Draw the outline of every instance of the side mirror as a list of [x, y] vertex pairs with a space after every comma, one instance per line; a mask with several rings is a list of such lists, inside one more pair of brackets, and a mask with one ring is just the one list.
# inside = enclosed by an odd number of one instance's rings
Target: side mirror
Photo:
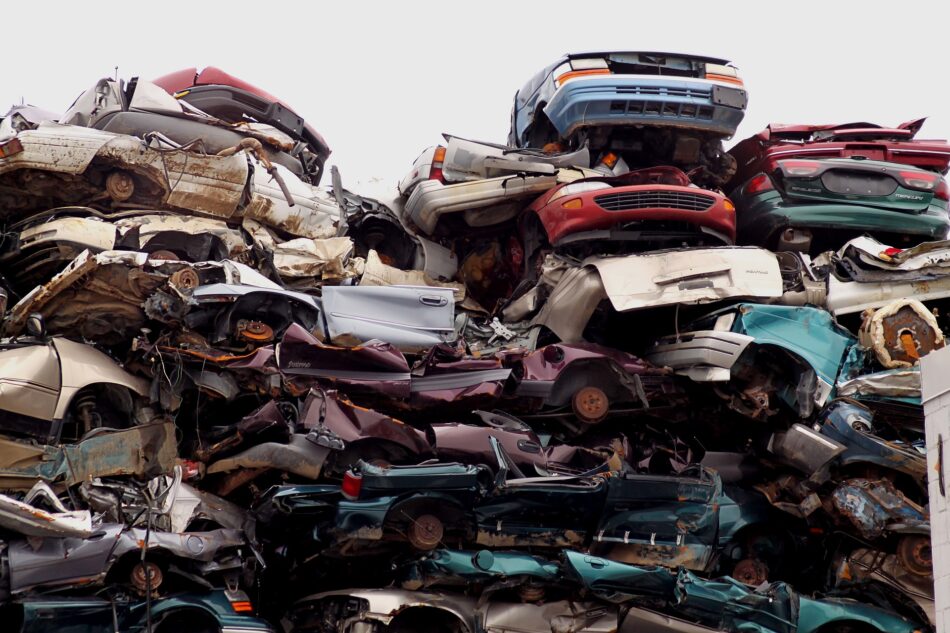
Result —
[[26, 326], [26, 331], [31, 336], [42, 340], [46, 339], [47, 335], [45, 323], [43, 316], [39, 313], [32, 313], [27, 317]]
[[473, 555], [472, 560], [473, 566], [482, 571], [490, 571], [492, 566], [494, 563], [494, 557], [491, 551], [485, 550], [480, 550]]

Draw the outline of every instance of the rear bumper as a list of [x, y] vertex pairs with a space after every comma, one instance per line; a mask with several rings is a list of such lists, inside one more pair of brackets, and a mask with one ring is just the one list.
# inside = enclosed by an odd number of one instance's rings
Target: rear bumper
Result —
[[946, 210], [932, 205], [923, 213], [912, 213], [862, 205], [827, 203], [790, 203], [774, 193], [764, 199], [754, 200], [738, 206], [737, 214], [740, 239], [757, 243], [775, 235], [777, 231], [788, 228], [829, 230], [912, 235], [931, 240], [940, 240], [946, 237], [950, 223]]
[[539, 195], [557, 184], [557, 178], [552, 175], [539, 176], [508, 176], [446, 185], [434, 180], [421, 181], [413, 190], [405, 206], [405, 212], [414, 224], [429, 235], [437, 228], [442, 215], [461, 212], [466, 223], [471, 226], [488, 226], [511, 219], [520, 211], [522, 205], [511, 203], [516, 200]]
[[619, 75], [617, 76], [575, 79], [566, 83], [556, 91], [543, 110], [562, 137], [567, 137], [583, 127], [619, 125], [648, 125], [694, 129], [731, 137], [743, 118], [748, 95], [743, 89], [723, 86], [707, 80]]
[[[710, 229], [716, 234], [725, 236], [727, 242], [734, 242], [736, 233], [736, 213], [726, 207], [726, 197], [713, 192], [691, 187], [663, 185], [637, 185], [588, 192], [577, 196], [564, 196], [537, 210], [538, 217], [545, 229], [549, 242], [555, 245], [572, 235], [583, 232], [608, 229], [633, 222], [640, 221], [689, 224]], [[596, 201], [606, 196], [619, 196], [624, 201], [613, 205], [627, 208], [609, 210]], [[564, 208], [564, 202], [582, 199], [582, 207], [575, 209]], [[707, 199], [709, 204], [705, 209], [699, 208]]]

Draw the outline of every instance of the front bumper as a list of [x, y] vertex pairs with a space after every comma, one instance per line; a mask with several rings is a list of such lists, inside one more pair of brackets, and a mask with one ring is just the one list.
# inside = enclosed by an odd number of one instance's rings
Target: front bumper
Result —
[[680, 334], [678, 337], [670, 336], [659, 340], [647, 353], [645, 358], [656, 365], [670, 367], [678, 374], [687, 376], [696, 382], [724, 382], [730, 379], [732, 367], [749, 344], [756, 340], [752, 336], [726, 331], [703, 330]]
[[743, 118], [748, 94], [740, 88], [726, 87], [707, 80], [640, 76], [615, 75], [607, 77], [581, 78], [568, 81], [558, 89], [543, 110], [562, 137], [567, 138], [580, 129], [586, 127], [621, 125], [646, 125], [692, 129], [732, 137]]
[[[682, 223], [710, 229], [726, 243], [730, 244], [735, 242], [736, 214], [726, 206], [726, 198], [714, 192], [690, 187], [666, 185], [635, 185], [564, 196], [537, 210], [537, 214], [544, 228], [550, 243], [556, 245], [573, 235], [583, 232], [608, 229], [634, 222]], [[564, 208], [564, 203], [578, 198], [582, 200], [582, 206], [576, 209]]]

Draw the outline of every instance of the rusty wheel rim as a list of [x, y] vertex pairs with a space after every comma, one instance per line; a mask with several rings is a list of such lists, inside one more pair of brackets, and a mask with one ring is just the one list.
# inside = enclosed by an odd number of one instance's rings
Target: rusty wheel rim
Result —
[[920, 576], [929, 576], [933, 571], [931, 542], [928, 537], [920, 535], [906, 536], [899, 542], [897, 549], [898, 559], [902, 567], [911, 573]]
[[609, 408], [609, 401], [607, 395], [600, 389], [596, 387], [588, 386], [577, 391], [572, 398], [572, 406], [574, 411], [578, 418], [587, 423], [594, 423], [603, 420], [607, 415]]
[[768, 568], [763, 562], [753, 559], [747, 558], [738, 562], [734, 568], [732, 576], [737, 580], [745, 584], [752, 586], [758, 586], [764, 583], [768, 582]]
[[158, 565], [152, 562], [147, 561], [145, 562], [136, 564], [133, 568], [130, 575], [130, 581], [136, 591], [143, 595], [145, 594], [147, 589], [153, 593], [160, 587], [163, 581], [163, 575]]
[[444, 529], [442, 522], [438, 517], [428, 514], [424, 514], [412, 520], [408, 533], [408, 537], [411, 545], [417, 549], [424, 550], [431, 550], [438, 546], [442, 540]]

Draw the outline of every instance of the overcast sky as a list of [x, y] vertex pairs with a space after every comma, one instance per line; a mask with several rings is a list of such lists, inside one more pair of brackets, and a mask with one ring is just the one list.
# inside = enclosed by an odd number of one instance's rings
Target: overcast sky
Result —
[[62, 113], [81, 91], [119, 67], [119, 76], [151, 78], [186, 67], [215, 65], [282, 98], [325, 136], [333, 151], [329, 163], [339, 165], [346, 188], [374, 195], [395, 185], [421, 150], [440, 141], [442, 132], [503, 143], [506, 138], [513, 93], [533, 74], [565, 52], [589, 50], [648, 50], [695, 53], [731, 59], [740, 69], [751, 99], [736, 140], [754, 134], [770, 122], [803, 123], [866, 121], [891, 125], [922, 116], [930, 117], [919, 136], [929, 138], [950, 138], [950, 79], [946, 72], [950, 2], [859, 2], [799, 0], [795, 2], [568, 2], [321, 2], [166, 2], [18, 3], [3, 31], [5, 58], [0, 107], [25, 101]]

